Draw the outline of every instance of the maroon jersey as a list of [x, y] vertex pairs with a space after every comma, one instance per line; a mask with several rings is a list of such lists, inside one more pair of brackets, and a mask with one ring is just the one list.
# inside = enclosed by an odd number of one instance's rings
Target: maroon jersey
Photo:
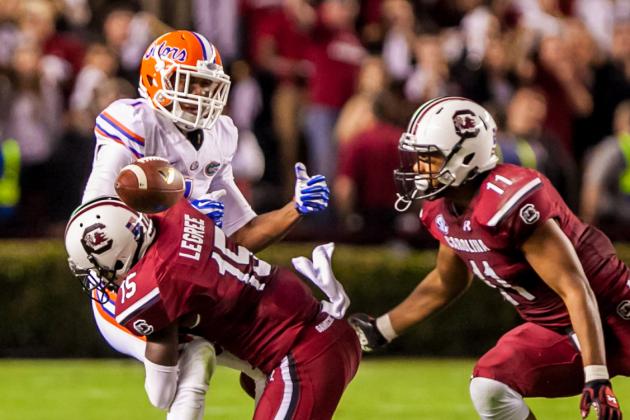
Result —
[[546, 327], [559, 328], [571, 326], [568, 312], [562, 300], [536, 273], [528, 263], [520, 248], [537, 227], [549, 219], [555, 219], [574, 247], [597, 299], [601, 312], [610, 313], [615, 309], [616, 299], [623, 291], [630, 276], [628, 268], [616, 257], [615, 250], [606, 236], [595, 228], [580, 221], [568, 208], [558, 193], [547, 179], [537, 171], [503, 163], [490, 171], [481, 184], [478, 192], [464, 213], [458, 216], [444, 198], [425, 202], [421, 216], [422, 222], [437, 240], [454, 250], [474, 274], [490, 286], [501, 292], [505, 299], [514, 304], [522, 318]]
[[120, 288], [116, 305], [116, 320], [136, 335], [149, 335], [184, 317], [193, 319], [198, 315], [199, 322], [191, 332], [219, 345], [266, 373], [275, 368], [291, 347], [302, 330], [313, 322], [319, 312], [319, 305], [306, 285], [290, 271], [274, 267], [258, 259], [245, 248], [232, 244], [208, 218], [189, 205], [186, 200], [181, 200], [174, 207], [152, 218], [158, 230], [158, 237], [145, 256], [130, 271]]

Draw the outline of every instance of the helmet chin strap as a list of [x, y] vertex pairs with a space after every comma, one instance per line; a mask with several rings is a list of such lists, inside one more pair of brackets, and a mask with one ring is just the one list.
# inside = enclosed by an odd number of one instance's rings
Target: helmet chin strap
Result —
[[394, 205], [395, 210], [399, 212], [404, 212], [409, 209], [414, 199], [418, 192], [418, 190], [415, 190], [412, 194], [410, 198], [407, 198], [399, 193], [395, 194], [397, 195], [397, 199]]

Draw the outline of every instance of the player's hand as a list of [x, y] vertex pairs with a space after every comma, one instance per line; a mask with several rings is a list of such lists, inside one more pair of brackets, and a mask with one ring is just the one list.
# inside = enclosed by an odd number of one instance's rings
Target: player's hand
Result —
[[322, 175], [309, 176], [303, 163], [299, 162], [295, 164], [296, 179], [294, 200], [297, 211], [302, 215], [317, 212], [327, 208], [330, 196], [330, 190], [327, 184], [326, 177]]
[[598, 420], [622, 420], [622, 415], [618, 401], [612, 389], [610, 381], [606, 380], [594, 380], [586, 383], [583, 390], [580, 405], [582, 420], [588, 416], [591, 406], [594, 406]]
[[223, 224], [224, 208], [223, 202], [219, 201], [227, 192], [223, 189], [222, 189], [205, 195], [198, 199], [191, 201], [191, 205], [199, 211], [207, 216], [213, 221], [215, 225], [221, 228]]
[[348, 321], [355, 331], [359, 339], [361, 347], [364, 352], [371, 352], [377, 349], [385, 346], [388, 342], [387, 340], [379, 330], [376, 324], [376, 320], [368, 314], [362, 313], [356, 313], [348, 316]]

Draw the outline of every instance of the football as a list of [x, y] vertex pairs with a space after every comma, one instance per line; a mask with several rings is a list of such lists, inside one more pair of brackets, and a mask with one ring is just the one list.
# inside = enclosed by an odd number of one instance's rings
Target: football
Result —
[[180, 172], [176, 169], [165, 159], [157, 157], [144, 157], [121, 169], [115, 183], [115, 189], [120, 199], [134, 210], [145, 213], [156, 213], [166, 210], [177, 202], [184, 194], [185, 187], [183, 177]]

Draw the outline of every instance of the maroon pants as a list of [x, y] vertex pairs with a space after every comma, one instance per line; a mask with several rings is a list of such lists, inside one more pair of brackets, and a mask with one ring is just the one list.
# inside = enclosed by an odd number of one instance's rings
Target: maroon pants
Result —
[[[528, 322], [513, 329], [504, 335], [491, 350], [481, 357], [473, 371], [473, 377], [484, 377], [505, 383], [524, 397], [562, 397], [580, 394], [584, 381], [582, 361], [578, 348], [568, 334], [561, 334]], [[607, 362], [611, 376], [619, 375], [630, 376], [630, 319], [624, 319], [619, 313], [601, 317], [606, 344]]]
[[289, 353], [282, 360], [280, 365], [274, 369], [270, 375], [264, 392], [255, 410], [254, 420], [280, 419], [285, 420], [318, 420], [331, 419], [343, 392], [356, 373], [361, 357], [361, 352], [358, 340], [354, 331], [345, 320], [335, 320], [327, 315], [321, 322], [308, 328], [300, 337]]

